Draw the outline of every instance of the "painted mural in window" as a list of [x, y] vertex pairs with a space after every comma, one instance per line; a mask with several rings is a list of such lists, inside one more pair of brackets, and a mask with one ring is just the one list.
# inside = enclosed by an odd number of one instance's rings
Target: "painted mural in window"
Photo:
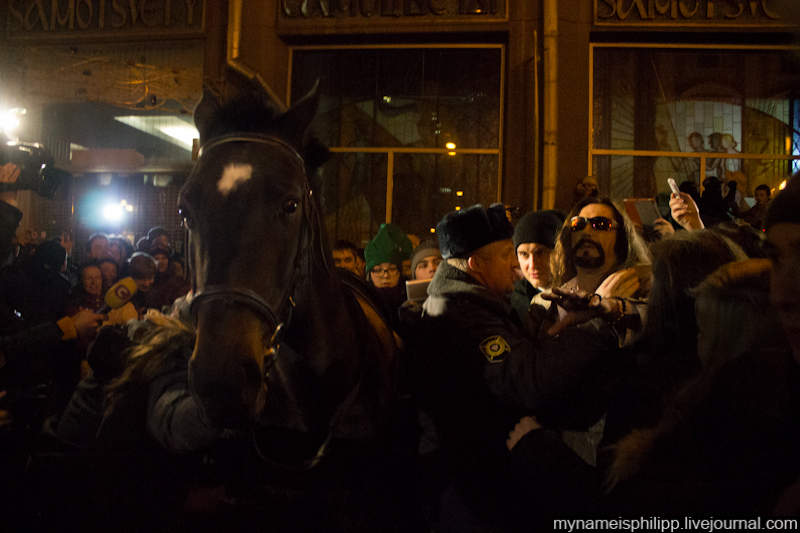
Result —
[[726, 184], [735, 180], [742, 196], [752, 196], [755, 187], [764, 183], [774, 188], [797, 168], [797, 162], [784, 156], [799, 155], [800, 115], [798, 108], [800, 93], [800, 57], [797, 51], [745, 49], [738, 50], [647, 48], [631, 49], [598, 47], [594, 52], [593, 115], [593, 149], [679, 152], [688, 154], [656, 157], [615, 154], [594, 157], [593, 170], [603, 192], [615, 198], [652, 196], [667, 191], [667, 177], [674, 177], [678, 182], [691, 181], [700, 186], [707, 178], [714, 177]]

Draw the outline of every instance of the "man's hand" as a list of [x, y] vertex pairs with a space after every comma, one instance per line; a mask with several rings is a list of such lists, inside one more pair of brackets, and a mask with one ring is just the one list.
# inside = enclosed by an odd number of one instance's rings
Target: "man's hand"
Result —
[[628, 298], [632, 297], [640, 288], [640, 281], [635, 268], [630, 268], [614, 272], [608, 276], [604, 280], [595, 292], [600, 295], [603, 299], [615, 297]]
[[[11, 163], [6, 163], [0, 167], [0, 183], [16, 183], [20, 173], [20, 169], [15, 165]], [[4, 191], [0, 192], [0, 200], [13, 206], [17, 207], [17, 193], [16, 189], [11, 191]]]
[[542, 298], [552, 301], [568, 312], [564, 317], [548, 329], [547, 334], [553, 336], [557, 335], [568, 327], [581, 324], [597, 317], [602, 317], [611, 321], [619, 319], [623, 314], [621, 300], [616, 297], [603, 298], [599, 293], [589, 293], [585, 291], [569, 291], [555, 287], [550, 293], [542, 293]]
[[662, 218], [657, 218], [653, 223], [653, 227], [656, 232], [660, 235], [662, 239], [670, 236], [674, 234], [675, 230], [673, 226], [666, 220]]
[[688, 231], [703, 229], [704, 225], [700, 217], [699, 210], [694, 200], [689, 194], [681, 192], [679, 196], [672, 194], [670, 200], [671, 217], [678, 222], [682, 227]]
[[506, 443], [508, 450], [511, 451], [514, 447], [525, 435], [534, 430], [543, 428], [534, 417], [529, 416], [525, 416], [518, 422], [510, 433]]
[[98, 314], [90, 310], [84, 309], [70, 317], [80, 338], [90, 339], [94, 337], [101, 322], [106, 319], [105, 315]]
[[71, 236], [69, 232], [65, 231], [62, 234], [59, 240], [61, 245], [66, 251], [66, 255], [70, 258], [73, 245], [73, 241]]

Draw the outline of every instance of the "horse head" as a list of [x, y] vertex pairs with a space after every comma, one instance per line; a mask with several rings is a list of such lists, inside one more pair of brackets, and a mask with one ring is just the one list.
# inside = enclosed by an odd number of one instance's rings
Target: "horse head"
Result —
[[285, 113], [277, 110], [263, 90], [251, 89], [230, 102], [221, 103], [208, 91], [194, 112], [201, 143], [199, 158], [179, 195], [179, 208], [189, 232], [189, 255], [193, 271], [191, 308], [197, 336], [189, 367], [190, 388], [211, 421], [222, 427], [238, 426], [257, 418], [264, 407], [266, 395], [265, 377], [275, 342], [292, 317], [295, 291], [308, 262], [308, 249], [313, 245], [315, 209], [308, 177], [323, 160], [328, 151], [306, 138], [306, 131], [318, 108], [315, 89]]

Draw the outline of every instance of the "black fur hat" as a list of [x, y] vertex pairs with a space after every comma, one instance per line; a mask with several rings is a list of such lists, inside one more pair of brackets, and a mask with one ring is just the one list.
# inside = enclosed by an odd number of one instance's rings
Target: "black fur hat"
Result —
[[462, 210], [449, 213], [437, 224], [436, 230], [442, 257], [446, 259], [453, 257], [467, 258], [473, 251], [486, 245], [499, 240], [511, 239], [513, 232], [513, 228], [506, 215], [505, 207], [501, 203], [496, 203], [487, 208], [480, 204], [474, 205]]

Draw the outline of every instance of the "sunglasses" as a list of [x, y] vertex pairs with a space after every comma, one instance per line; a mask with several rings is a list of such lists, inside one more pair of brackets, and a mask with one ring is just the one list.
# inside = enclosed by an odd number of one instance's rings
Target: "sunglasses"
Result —
[[570, 219], [569, 226], [572, 231], [575, 232], [583, 230], [588, 224], [593, 229], [597, 231], [612, 231], [616, 229], [616, 225], [614, 221], [606, 217], [598, 216], [589, 218], [581, 216], [575, 216]]

